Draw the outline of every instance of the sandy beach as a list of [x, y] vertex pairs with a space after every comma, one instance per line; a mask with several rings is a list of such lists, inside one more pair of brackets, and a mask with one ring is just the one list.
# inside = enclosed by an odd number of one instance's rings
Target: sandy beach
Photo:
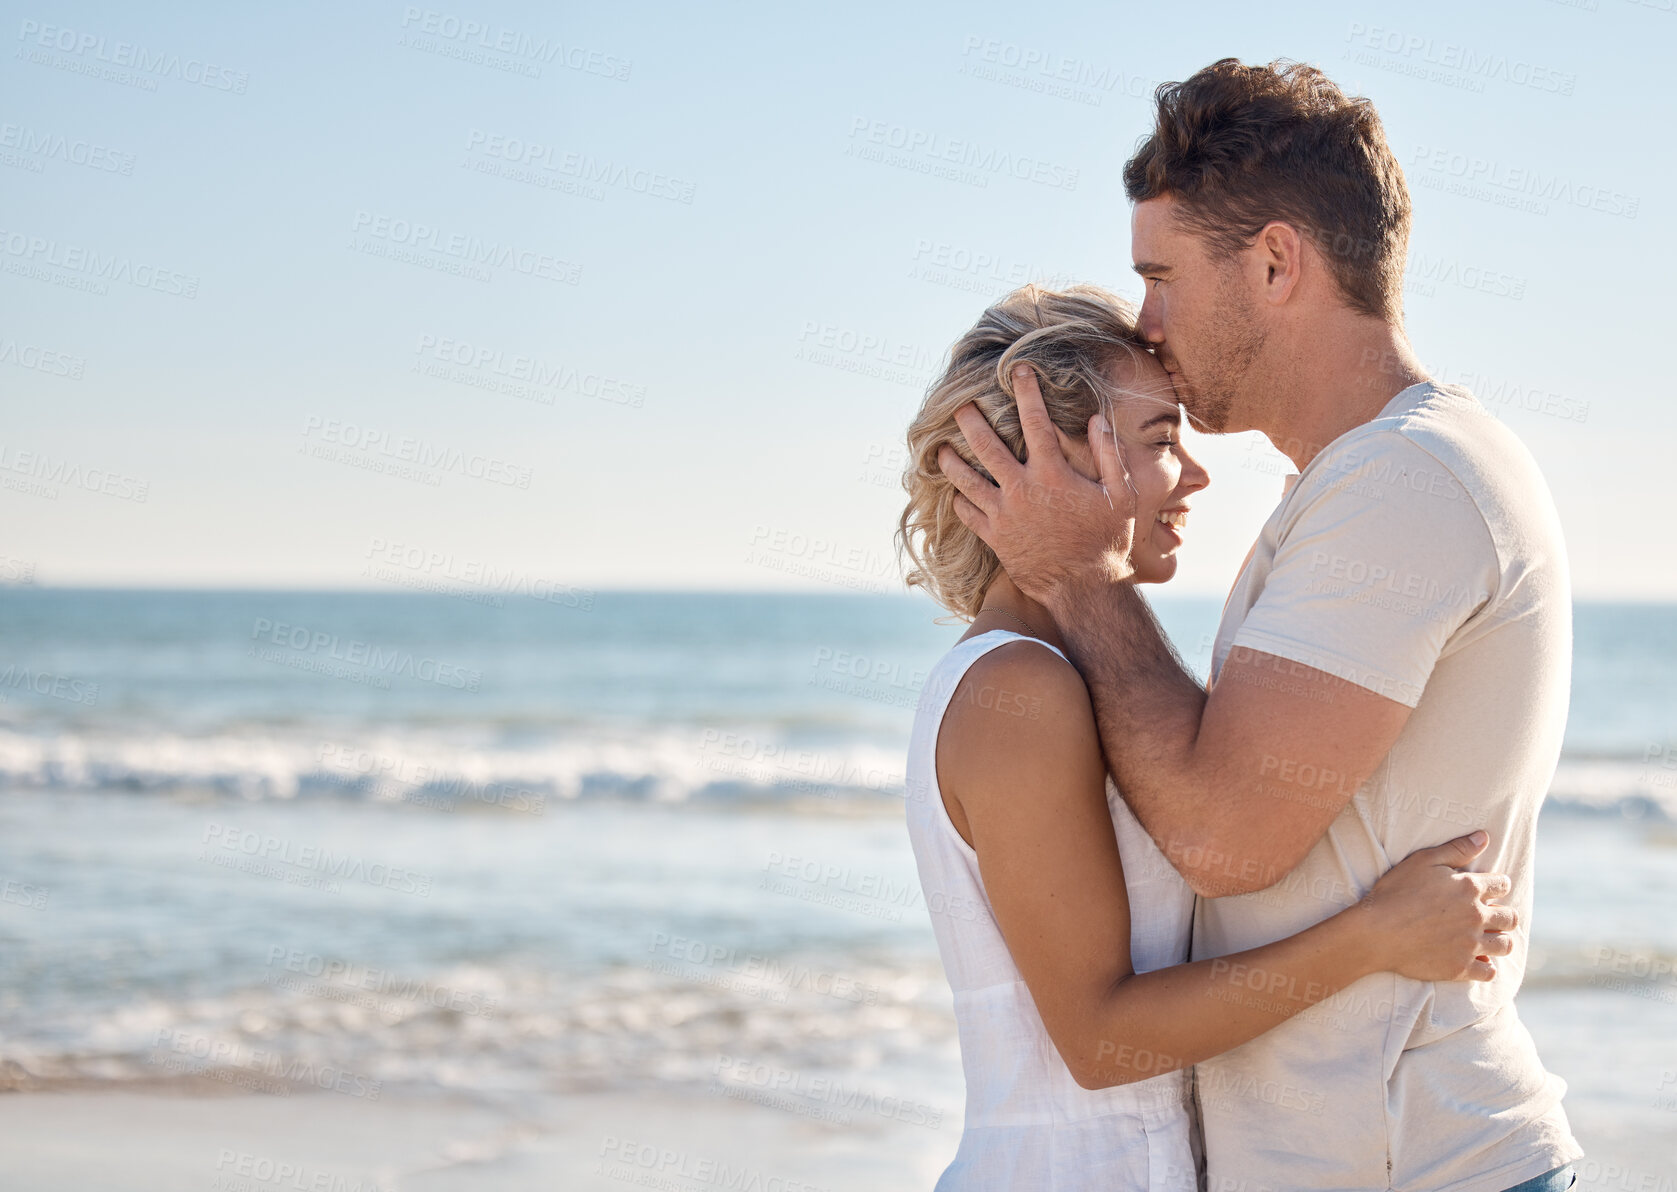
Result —
[[[698, 1192], [712, 1188], [755, 1189], [759, 1192], [894, 1192], [930, 1188], [959, 1141], [958, 1118], [935, 1129], [895, 1122], [828, 1124], [766, 1106], [714, 1097], [619, 1092], [541, 1098], [526, 1116], [506, 1114], [462, 1098], [365, 1103], [327, 1094], [210, 1096], [131, 1090], [9, 1094], [0, 1098], [0, 1143], [8, 1192], [388, 1192], [596, 1192], [646, 1187]], [[1630, 1116], [1599, 1100], [1568, 1099], [1574, 1127], [1589, 1153], [1580, 1170], [1579, 1192], [1670, 1192], [1677, 1182], [1677, 1112]]]
[[393, 1192], [495, 1192], [536, 1189], [727, 1188], [783, 1191], [928, 1189], [954, 1149], [959, 1123], [939, 1132], [912, 1127], [841, 1128], [810, 1122], [774, 1109], [715, 1099], [613, 1093], [546, 1101], [540, 1114], [518, 1121], [463, 1101], [342, 1105], [332, 1094], [286, 1097], [238, 1095], [214, 1097], [124, 1092], [14, 1094], [0, 1099], [0, 1140], [8, 1192], [187, 1192]]

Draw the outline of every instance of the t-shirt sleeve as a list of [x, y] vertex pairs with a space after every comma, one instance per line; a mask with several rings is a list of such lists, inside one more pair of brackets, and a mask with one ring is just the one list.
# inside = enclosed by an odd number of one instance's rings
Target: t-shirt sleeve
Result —
[[1361, 435], [1321, 459], [1299, 481], [1279, 525], [1277, 546], [1261, 594], [1233, 638], [1232, 648], [1266, 652], [1337, 676], [1413, 708], [1454, 632], [1495, 596], [1500, 572], [1495, 547], [1482, 513], [1460, 481], [1426, 449], [1396, 430]]

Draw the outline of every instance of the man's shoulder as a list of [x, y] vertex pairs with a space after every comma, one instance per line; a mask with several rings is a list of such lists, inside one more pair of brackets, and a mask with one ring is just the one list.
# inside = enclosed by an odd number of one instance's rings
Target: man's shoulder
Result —
[[1383, 413], [1333, 441], [1312, 464], [1313, 488], [1319, 494], [1340, 490], [1370, 498], [1417, 495], [1459, 506], [1454, 511], [1465, 515], [1470, 510], [1489, 525], [1521, 511], [1546, 508], [1550, 504], [1548, 489], [1534, 458], [1519, 437], [1461, 386], [1430, 383], [1400, 395]]
[[1295, 504], [1325, 500], [1357, 501], [1395, 508], [1413, 504], [1419, 498], [1473, 507], [1470, 480], [1480, 471], [1472, 463], [1472, 447], [1448, 432], [1442, 434], [1427, 422], [1406, 414], [1376, 418], [1338, 437], [1310, 462], [1289, 496]]
[[[1564, 539], [1552, 496], [1536, 462], [1519, 438], [1460, 387], [1429, 384], [1394, 400], [1382, 414], [1337, 439], [1310, 466], [1291, 492], [1281, 531], [1355, 537], [1362, 549], [1377, 549], [1407, 559], [1414, 566], [1472, 576], [1474, 588], [1487, 584], [1492, 593], [1518, 588], [1529, 594], [1567, 591]], [[1518, 577], [1543, 582], [1515, 584]]]

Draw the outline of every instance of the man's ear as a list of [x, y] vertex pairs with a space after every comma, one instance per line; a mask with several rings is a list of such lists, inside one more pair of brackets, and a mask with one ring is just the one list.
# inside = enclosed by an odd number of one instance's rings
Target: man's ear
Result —
[[1286, 222], [1272, 221], [1260, 230], [1255, 245], [1258, 252], [1258, 262], [1264, 271], [1260, 292], [1263, 300], [1274, 305], [1283, 304], [1292, 296], [1299, 284], [1304, 266], [1305, 240], [1296, 228]]

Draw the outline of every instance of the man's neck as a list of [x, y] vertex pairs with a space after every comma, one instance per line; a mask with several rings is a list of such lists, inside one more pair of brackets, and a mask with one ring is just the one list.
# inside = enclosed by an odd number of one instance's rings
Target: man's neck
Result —
[[1288, 374], [1286, 403], [1257, 427], [1301, 472], [1326, 445], [1343, 434], [1373, 419], [1399, 392], [1429, 379], [1399, 326], [1345, 312], [1301, 354]]

